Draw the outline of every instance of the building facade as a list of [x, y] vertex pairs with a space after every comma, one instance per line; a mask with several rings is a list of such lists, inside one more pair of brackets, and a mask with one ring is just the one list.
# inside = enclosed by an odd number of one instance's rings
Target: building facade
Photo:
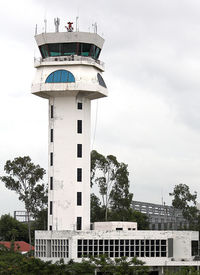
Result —
[[48, 202], [48, 231], [35, 231], [35, 256], [47, 261], [51, 260], [54, 262], [62, 258], [66, 263], [70, 260], [81, 261], [82, 257], [90, 255], [97, 256], [106, 253], [110, 258], [123, 256], [132, 257], [137, 257], [142, 260], [159, 274], [163, 274], [165, 266], [200, 265], [193, 261], [198, 252], [199, 237], [198, 232], [186, 231], [138, 231], [136, 223], [116, 222], [95, 223], [92, 230], [90, 230], [90, 110], [91, 100], [107, 96], [107, 88], [102, 76], [104, 69], [103, 63], [99, 59], [104, 40], [96, 33], [73, 32], [69, 24], [68, 32], [64, 32], [44, 33], [35, 36], [41, 55], [40, 59], [35, 61], [36, 74], [32, 86], [32, 93], [48, 100], [49, 104], [49, 147], [48, 157], [49, 161], [48, 174], [49, 179]]
[[186, 229], [190, 226], [189, 225], [188, 221], [183, 217], [182, 211], [171, 206], [156, 204], [138, 201], [133, 201], [132, 204], [132, 208], [136, 211], [138, 211], [148, 216], [149, 222], [149, 229], [152, 230], [177, 230]]

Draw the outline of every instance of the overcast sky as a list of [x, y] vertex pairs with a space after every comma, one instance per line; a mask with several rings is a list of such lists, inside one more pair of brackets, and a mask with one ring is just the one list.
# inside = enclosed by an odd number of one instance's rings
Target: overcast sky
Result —
[[[39, 56], [34, 38], [35, 25], [38, 24], [38, 32], [44, 32], [44, 19], [47, 18], [47, 31], [54, 31], [53, 19], [58, 16], [61, 20], [60, 31], [65, 31], [64, 27], [69, 20], [75, 22], [76, 16], [79, 16], [79, 31], [93, 31], [92, 24], [98, 22], [98, 34], [105, 38], [105, 43], [99, 60], [106, 62], [106, 70], [104, 76], [109, 92], [109, 97], [93, 102], [92, 123], [92, 140], [93, 148], [105, 155], [112, 154], [116, 156], [119, 161], [127, 163], [129, 168], [131, 190], [134, 194], [134, 199], [154, 203], [162, 203], [162, 198], [167, 204], [171, 204], [171, 199], [168, 195], [176, 184], [183, 183], [188, 185], [192, 191], [200, 192], [200, 18], [200, 2], [196, 0], [100, 0], [75, 0], [71, 1], [63, 0], [22, 0], [14, 1], [0, 0], [0, 23], [1, 37], [0, 50], [1, 54], [0, 63], [1, 86], [0, 115], [0, 174], [3, 175], [3, 168], [6, 161], [15, 157], [29, 155], [35, 163], [47, 169], [47, 100], [31, 95], [31, 83], [34, 76], [34, 56]], [[0, 214], [9, 213], [13, 214], [13, 210], [23, 210], [24, 206], [18, 200], [14, 192], [7, 190], [0, 182]], [[97, 115], [97, 128], [94, 136], [94, 124]]]

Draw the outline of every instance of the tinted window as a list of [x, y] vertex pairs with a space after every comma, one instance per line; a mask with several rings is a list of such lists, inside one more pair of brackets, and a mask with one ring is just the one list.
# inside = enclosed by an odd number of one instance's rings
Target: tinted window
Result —
[[62, 83], [71, 82], [75, 82], [75, 79], [72, 73], [66, 70], [59, 70], [52, 72], [46, 79], [45, 83]]
[[106, 88], [107, 88], [107, 87], [101, 75], [98, 73], [97, 76], [99, 84], [100, 85]]
[[82, 168], [77, 168], [77, 181], [80, 182], [82, 181]]

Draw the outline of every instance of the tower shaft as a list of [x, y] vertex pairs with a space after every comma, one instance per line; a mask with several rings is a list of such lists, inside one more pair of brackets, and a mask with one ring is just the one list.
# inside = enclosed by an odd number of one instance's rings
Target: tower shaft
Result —
[[32, 86], [32, 93], [48, 99], [49, 103], [49, 118], [48, 175], [48, 230], [60, 231], [63, 230], [90, 230], [90, 126], [91, 100], [103, 97], [107, 95], [107, 89], [101, 74], [104, 71], [102, 63], [98, 59], [104, 40], [96, 34], [76, 32], [77, 33], [70, 32], [62, 33], [56, 32], [54, 33], [43, 33], [35, 37], [42, 56], [39, 60], [35, 60], [36, 74]]
[[49, 206], [48, 221], [49, 229], [56, 230], [73, 230], [77, 229], [88, 230], [90, 229], [90, 149], [90, 99], [85, 98], [72, 95], [68, 95], [52, 97], [49, 100], [49, 181]]

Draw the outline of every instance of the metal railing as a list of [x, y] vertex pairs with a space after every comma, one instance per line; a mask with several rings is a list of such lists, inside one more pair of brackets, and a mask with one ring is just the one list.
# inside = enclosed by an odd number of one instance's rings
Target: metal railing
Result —
[[77, 62], [75, 61], [81, 62], [85, 62], [92, 65], [96, 65], [97, 64], [103, 67], [104, 69], [104, 62], [100, 61], [101, 60], [96, 60], [90, 57], [79, 56], [75, 55], [70, 55], [72, 56], [59, 56], [43, 58], [42, 57], [38, 58], [34, 58], [35, 65], [36, 64], [42, 64], [44, 62], [56, 62], [54, 61], [61, 62]]

